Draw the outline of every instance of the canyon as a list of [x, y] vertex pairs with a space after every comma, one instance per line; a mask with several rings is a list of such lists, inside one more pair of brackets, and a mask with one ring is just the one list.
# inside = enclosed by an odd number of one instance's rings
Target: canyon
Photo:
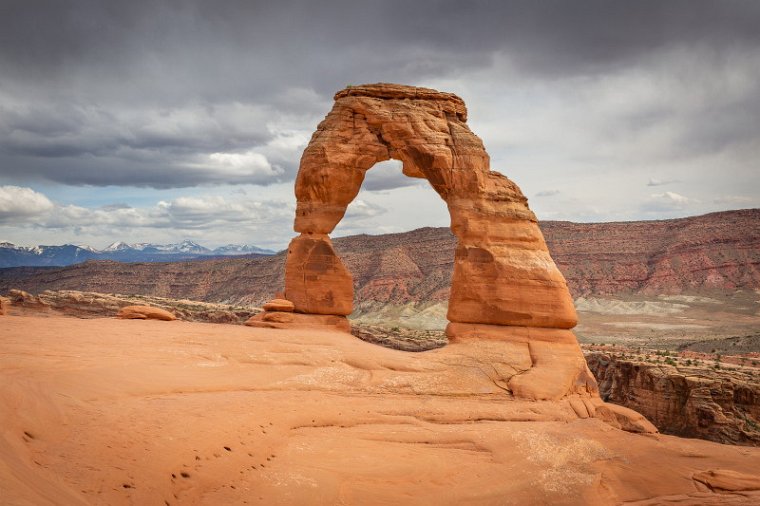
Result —
[[586, 350], [587, 363], [598, 380], [602, 398], [610, 402], [626, 406], [643, 414], [664, 432], [684, 437], [700, 438], [727, 444], [760, 446], [760, 352], [751, 357], [740, 357], [735, 365], [719, 357], [700, 357], [648, 350], [597, 349]]

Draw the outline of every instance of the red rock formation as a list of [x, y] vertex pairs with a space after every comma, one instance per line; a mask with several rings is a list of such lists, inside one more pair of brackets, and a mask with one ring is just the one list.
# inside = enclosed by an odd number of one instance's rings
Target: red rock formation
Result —
[[351, 327], [346, 317], [337, 315], [306, 314], [300, 313], [276, 311], [266, 311], [248, 319], [245, 323], [247, 326], [259, 328], [291, 329], [296, 328], [300, 328], [336, 330], [348, 333]]
[[162, 309], [148, 306], [134, 305], [136, 306], [127, 306], [122, 308], [117, 314], [117, 318], [122, 319], [149, 319], [167, 321], [172, 321], [177, 319], [172, 313]]
[[287, 298], [293, 301], [297, 312], [342, 315], [351, 313], [353, 298], [352, 278], [335, 253], [328, 236], [342, 218], [349, 203], [356, 197], [367, 170], [379, 162], [393, 158], [402, 161], [404, 174], [426, 178], [447, 204], [452, 220], [451, 228], [458, 239], [448, 317], [453, 322], [571, 329], [576, 324], [576, 314], [563, 277], [550, 257], [535, 217], [527, 205], [527, 200], [513, 182], [489, 168], [489, 158], [480, 140], [466, 125], [467, 113], [463, 101], [454, 95], [421, 88], [387, 84], [350, 87], [337, 93], [333, 108], [314, 134], [302, 157], [296, 184], [297, 208], [294, 229], [302, 234], [291, 242], [286, 263], [285, 289]]
[[[467, 111], [461, 98], [429, 89], [387, 84], [350, 87], [335, 94], [335, 105], [316, 130], [302, 157], [295, 189], [297, 205], [294, 229], [301, 234], [289, 246], [285, 269], [285, 296], [293, 302], [296, 313], [339, 316], [351, 314], [353, 306], [353, 278], [333, 249], [330, 235], [359, 191], [366, 172], [377, 163], [392, 158], [402, 161], [404, 175], [427, 179], [449, 208], [452, 231], [457, 239], [448, 316], [451, 323], [447, 330], [453, 349], [492, 370], [491, 381], [518, 397], [530, 399], [559, 399], [572, 394], [599, 401], [595, 382], [587, 367], [574, 335], [568, 331], [578, 320], [564, 278], [552, 260], [536, 220], [518, 186], [500, 173], [489, 170], [489, 158], [480, 139], [466, 126]], [[295, 323], [293, 314], [271, 312], [252, 318], [249, 325], [287, 326]], [[655, 429], [618, 412], [609, 419], [630, 418], [628, 425], [646, 431]], [[586, 416], [593, 412], [596, 404], [590, 401]]]
[[293, 312], [294, 310], [294, 304], [290, 301], [285, 299], [279, 298], [274, 298], [262, 306], [265, 311], [270, 311]]

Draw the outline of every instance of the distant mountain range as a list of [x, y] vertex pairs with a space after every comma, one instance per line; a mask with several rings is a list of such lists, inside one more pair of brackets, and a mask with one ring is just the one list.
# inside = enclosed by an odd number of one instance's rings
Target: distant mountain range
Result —
[[229, 244], [212, 250], [189, 240], [180, 243], [163, 245], [147, 243], [128, 244], [119, 240], [100, 251], [89, 246], [68, 244], [57, 246], [47, 246], [43, 245], [31, 247], [17, 246], [9, 242], [0, 242], [0, 267], [35, 266], [67, 266], [91, 260], [109, 260], [123, 262], [166, 262], [214, 257], [249, 255], [273, 255], [274, 251], [253, 246]]

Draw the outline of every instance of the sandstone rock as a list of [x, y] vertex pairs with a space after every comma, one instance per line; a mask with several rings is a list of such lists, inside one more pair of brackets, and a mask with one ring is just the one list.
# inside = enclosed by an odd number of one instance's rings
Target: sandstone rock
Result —
[[595, 417], [600, 419], [612, 426], [629, 432], [642, 433], [658, 433], [657, 428], [642, 415], [637, 412], [625, 407], [613, 404], [605, 403], [600, 403], [595, 410]]
[[747, 491], [760, 490], [760, 476], [756, 475], [750, 475], [727, 469], [716, 469], [695, 473], [693, 477], [694, 480], [708, 486], [711, 491]]
[[[457, 241], [448, 314], [447, 334], [454, 350], [442, 350], [479, 365], [479, 370], [487, 370], [492, 384], [518, 398], [534, 400], [557, 400], [569, 395], [598, 398], [595, 380], [589, 371], [574, 335], [569, 330], [578, 320], [565, 280], [550, 256], [536, 218], [516, 184], [498, 172], [491, 171], [489, 158], [480, 139], [466, 127], [467, 109], [459, 97], [429, 89], [389, 84], [376, 84], [348, 88], [336, 94], [334, 106], [316, 130], [302, 156], [295, 189], [297, 204], [294, 230], [301, 234], [290, 243], [285, 266], [285, 297], [293, 302], [296, 313], [343, 316], [353, 312], [353, 278], [336, 254], [328, 234], [332, 232], [359, 191], [366, 172], [377, 163], [392, 158], [402, 161], [405, 175], [427, 179], [448, 206], [452, 229]], [[253, 326], [285, 326], [299, 324], [298, 318], [290, 322], [266, 313], [247, 322]], [[407, 261], [404, 270], [410, 276], [423, 274]]]
[[7, 309], [10, 303], [10, 300], [4, 297], [0, 297], [0, 316], [5, 315], [7, 311]]
[[277, 323], [289, 323], [294, 321], [294, 315], [290, 312], [272, 311], [268, 311], [263, 313], [261, 317], [262, 321]]
[[176, 317], [171, 313], [165, 310], [148, 306], [134, 305], [136, 306], [130, 306], [124, 307], [117, 313], [117, 318], [122, 319], [150, 319], [166, 321], [171, 321], [176, 320]]
[[270, 311], [293, 312], [294, 310], [294, 304], [290, 301], [286, 299], [278, 298], [274, 298], [262, 306], [265, 311]]
[[353, 303], [353, 281], [351, 275], [337, 256], [327, 235], [323, 234], [304, 234], [292, 240], [289, 246], [285, 270], [285, 287], [288, 300], [292, 301], [296, 312], [315, 314], [349, 315], [352, 311]]
[[13, 305], [16, 305], [27, 308], [40, 309], [48, 309], [49, 305], [44, 302], [40, 298], [20, 289], [11, 289], [8, 293], [8, 297]]
[[273, 312], [264, 312], [249, 318], [245, 323], [246, 326], [261, 328], [288, 329], [294, 328], [335, 330], [348, 333], [351, 327], [346, 316], [295, 313]]
[[350, 275], [335, 254], [327, 236], [342, 218], [348, 205], [357, 195], [366, 171], [378, 162], [394, 158], [402, 161], [405, 175], [426, 178], [447, 203], [452, 221], [451, 227], [458, 240], [448, 317], [455, 322], [557, 328], [573, 328], [577, 318], [565, 281], [550, 256], [536, 220], [519, 188], [503, 175], [490, 170], [488, 156], [481, 141], [466, 125], [467, 111], [463, 101], [454, 95], [429, 89], [389, 84], [376, 84], [350, 87], [336, 94], [333, 108], [314, 134], [302, 157], [296, 184], [297, 207], [294, 229], [302, 234], [291, 243], [286, 264], [286, 294], [299, 312], [343, 315], [351, 312], [353, 293]]
[[576, 339], [571, 331], [563, 329], [548, 329], [532, 327], [502, 326], [477, 324], [465, 324], [452, 322], [447, 327], [446, 333], [451, 344], [486, 341], [500, 344], [500, 352], [495, 349], [491, 352], [491, 357], [484, 360], [507, 362], [498, 356], [502, 354], [507, 355], [514, 365], [507, 369], [508, 374], [500, 374], [500, 379], [508, 390], [517, 398], [536, 400], [557, 400], [572, 394], [579, 394], [587, 396], [596, 396], [598, 392], [595, 379], [589, 370]]

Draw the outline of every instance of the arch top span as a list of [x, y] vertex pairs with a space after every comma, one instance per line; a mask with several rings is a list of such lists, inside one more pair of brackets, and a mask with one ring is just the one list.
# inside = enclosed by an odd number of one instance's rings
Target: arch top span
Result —
[[328, 236], [343, 217], [347, 207], [359, 192], [366, 172], [377, 163], [391, 158], [401, 160], [406, 176], [426, 178], [446, 203], [451, 217], [451, 228], [458, 241], [455, 258], [448, 318], [454, 323], [539, 327], [570, 329], [576, 324], [576, 314], [564, 279], [551, 258], [535, 218], [518, 186], [506, 177], [490, 169], [490, 160], [482, 142], [467, 126], [467, 111], [464, 101], [456, 95], [425, 88], [382, 83], [349, 87], [338, 92], [332, 109], [318, 127], [302, 156], [295, 189], [297, 206], [294, 228], [300, 235], [291, 242], [286, 263], [285, 292], [297, 312], [346, 316], [352, 311], [353, 291], [351, 275], [334, 252]]

